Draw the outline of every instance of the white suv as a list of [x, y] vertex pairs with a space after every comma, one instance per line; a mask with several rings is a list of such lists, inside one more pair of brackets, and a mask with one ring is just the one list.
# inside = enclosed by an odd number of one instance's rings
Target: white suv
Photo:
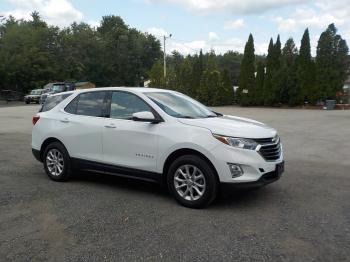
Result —
[[225, 115], [215, 112], [189, 97], [174, 91], [149, 88], [116, 88], [112, 87], [62, 93], [51, 96], [37, 115], [33, 117], [32, 150], [35, 157], [44, 164], [44, 168], [48, 176], [55, 181], [67, 180], [75, 170], [80, 170], [112, 174], [158, 182], [167, 185], [174, 198], [183, 205], [190, 207], [204, 207], [213, 201], [222, 185], [258, 187], [276, 181], [281, 175], [284, 169], [282, 146], [275, 130], [259, 122], [244, 118]]

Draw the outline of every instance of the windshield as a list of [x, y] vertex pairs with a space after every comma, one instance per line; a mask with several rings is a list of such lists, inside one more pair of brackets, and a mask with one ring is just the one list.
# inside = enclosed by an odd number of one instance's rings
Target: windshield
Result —
[[53, 85], [52, 87], [52, 91], [55, 92], [61, 92], [65, 91], [65, 86], [63, 85]]
[[30, 94], [33, 95], [40, 95], [41, 94], [41, 90], [32, 90]]
[[145, 92], [144, 94], [157, 104], [163, 111], [171, 116], [179, 118], [198, 118], [214, 117], [218, 116], [205, 106], [189, 97], [179, 93], [167, 92]]

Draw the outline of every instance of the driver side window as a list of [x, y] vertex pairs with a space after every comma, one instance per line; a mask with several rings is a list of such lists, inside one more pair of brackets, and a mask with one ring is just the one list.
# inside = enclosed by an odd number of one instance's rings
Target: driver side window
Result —
[[137, 112], [146, 111], [151, 112], [151, 108], [147, 105], [147, 103], [137, 96], [131, 93], [120, 91], [113, 91], [111, 101], [110, 118], [119, 119], [132, 119], [132, 114]]

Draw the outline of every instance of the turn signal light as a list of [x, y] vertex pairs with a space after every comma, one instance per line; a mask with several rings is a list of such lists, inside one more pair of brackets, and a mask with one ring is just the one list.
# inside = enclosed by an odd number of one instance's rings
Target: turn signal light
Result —
[[32, 121], [33, 125], [34, 125], [39, 121], [40, 117], [41, 116], [35, 115], [37, 116], [33, 116]]

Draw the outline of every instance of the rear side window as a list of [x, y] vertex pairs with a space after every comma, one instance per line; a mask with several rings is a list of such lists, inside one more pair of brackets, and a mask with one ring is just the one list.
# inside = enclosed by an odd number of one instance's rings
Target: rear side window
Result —
[[81, 94], [70, 102], [65, 109], [65, 111], [72, 114], [83, 115], [88, 116], [103, 117], [104, 113], [104, 102], [106, 94], [106, 92], [86, 92], [88, 93], [83, 93]]
[[64, 110], [69, 113], [74, 114], [76, 114], [77, 106], [77, 104], [79, 96], [76, 97], [66, 106]]
[[57, 95], [49, 97], [45, 100], [45, 102], [42, 107], [41, 112], [45, 112], [50, 110], [52, 109], [62, 101], [71, 95], [72, 94], [63, 94], [61, 95]]

